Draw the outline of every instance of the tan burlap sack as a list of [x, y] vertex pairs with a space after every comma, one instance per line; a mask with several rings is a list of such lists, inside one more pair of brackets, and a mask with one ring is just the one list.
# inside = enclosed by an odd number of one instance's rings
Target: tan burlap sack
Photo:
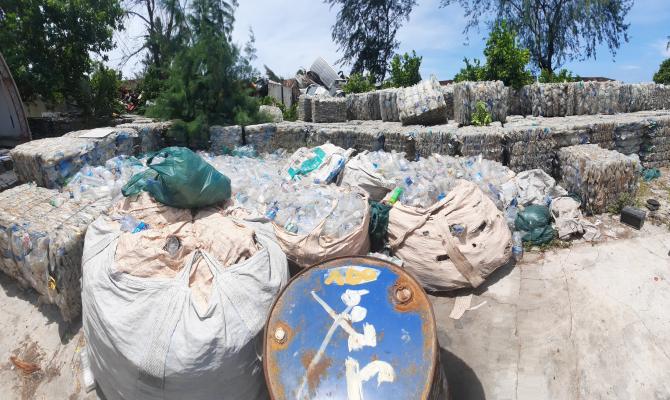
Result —
[[[370, 244], [368, 232], [370, 217], [369, 207], [365, 206], [362, 224], [345, 236], [335, 238], [322, 234], [326, 219], [322, 220], [313, 231], [306, 235], [295, 234], [285, 230], [282, 226], [272, 223], [277, 240], [288, 259], [303, 269], [333, 257], [363, 255], [369, 252]], [[369, 203], [367, 194], [359, 193], [364, 199], [366, 205]], [[337, 204], [332, 204], [334, 209]]]
[[512, 238], [504, 217], [491, 200], [472, 182], [459, 180], [456, 186], [445, 198], [426, 209], [405, 206], [398, 203], [390, 210], [388, 232], [390, 246], [395, 255], [403, 260], [405, 268], [415, 276], [427, 290], [439, 291], [456, 289], [466, 287], [478, 287], [490, 273], [507, 262], [511, 258]]

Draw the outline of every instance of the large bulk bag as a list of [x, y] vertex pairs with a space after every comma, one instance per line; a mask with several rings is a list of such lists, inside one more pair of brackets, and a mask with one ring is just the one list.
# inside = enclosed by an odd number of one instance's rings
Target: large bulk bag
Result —
[[[83, 272], [83, 324], [89, 360], [95, 380], [107, 399], [266, 399], [268, 395], [258, 354], [258, 338], [275, 297], [288, 280], [287, 261], [271, 231], [260, 224], [245, 223], [254, 228], [259, 248], [249, 259], [225, 268], [207, 251], [196, 250], [186, 257], [184, 265], [172, 278], [159, 277], [143, 278], [120, 272], [115, 267], [115, 256], [120, 231], [116, 223], [101, 217], [90, 226], [87, 232], [82, 262]], [[208, 269], [211, 279], [206, 307], [199, 306], [189, 283], [201, 268]]]
[[427, 208], [410, 207], [397, 203], [391, 208], [389, 215], [388, 236], [391, 249], [395, 255], [404, 261], [404, 267], [412, 273], [427, 290], [443, 291], [467, 287], [478, 287], [494, 270], [508, 262], [511, 256], [512, 238], [504, 216], [490, 199], [473, 182], [458, 180], [457, 184], [442, 200]]
[[348, 161], [340, 175], [339, 184], [343, 186], [357, 187], [368, 193], [370, 199], [376, 201], [382, 200], [386, 194], [395, 187], [395, 181], [384, 177], [375, 167], [366, 150]]
[[[305, 235], [289, 232], [280, 225], [273, 221], [273, 225], [277, 239], [288, 259], [303, 268], [319, 263], [329, 258], [345, 256], [363, 255], [369, 253], [370, 243], [368, 233], [370, 218], [370, 212], [368, 206], [368, 196], [363, 193], [358, 193], [364, 202], [362, 223], [343, 236], [337, 237], [322, 234], [328, 217], [324, 218], [311, 232]], [[333, 204], [330, 214], [334, 211], [337, 204]], [[343, 188], [337, 190], [348, 190]]]

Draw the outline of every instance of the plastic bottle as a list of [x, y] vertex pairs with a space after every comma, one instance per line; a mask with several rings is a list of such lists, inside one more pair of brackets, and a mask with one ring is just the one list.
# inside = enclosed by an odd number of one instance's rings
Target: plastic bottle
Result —
[[389, 199], [388, 203], [391, 205], [395, 204], [403, 193], [403, 189], [400, 187], [396, 187], [393, 191]]
[[523, 254], [524, 252], [523, 248], [522, 235], [523, 237], [522, 232], [518, 231], [514, 231], [512, 236], [513, 240], [513, 242], [512, 253], [514, 258], [518, 263], [523, 258]]

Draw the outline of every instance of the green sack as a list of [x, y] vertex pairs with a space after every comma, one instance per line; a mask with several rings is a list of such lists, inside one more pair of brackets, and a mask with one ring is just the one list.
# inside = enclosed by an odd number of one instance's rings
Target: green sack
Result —
[[526, 232], [522, 238], [523, 242], [529, 242], [534, 245], [539, 245], [547, 243], [555, 238], [555, 231], [551, 226], [551, 213], [548, 207], [540, 205], [532, 205], [525, 208], [517, 214], [515, 221], [515, 229], [518, 231], [524, 231]]
[[[152, 154], [147, 161], [149, 169], [132, 177], [122, 189], [123, 196], [132, 196], [144, 191], [148, 192], [155, 200], [166, 205], [179, 208], [200, 208], [223, 202], [231, 198], [231, 188], [230, 179], [219, 172], [212, 166], [188, 148], [180, 147], [168, 147]], [[156, 164], [152, 161], [158, 156], [165, 158]]]
[[650, 168], [642, 170], [642, 173], [643, 181], [648, 182], [658, 178], [661, 176], [660, 170], [656, 168]]
[[389, 220], [389, 213], [392, 206], [379, 202], [373, 201], [369, 201], [370, 209], [369, 236], [370, 237], [371, 251], [375, 252], [383, 250], [386, 242], [387, 232]]

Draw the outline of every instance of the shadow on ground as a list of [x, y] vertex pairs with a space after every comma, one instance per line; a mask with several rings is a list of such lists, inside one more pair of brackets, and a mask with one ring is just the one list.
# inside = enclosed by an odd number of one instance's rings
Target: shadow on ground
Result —
[[461, 359], [452, 353], [442, 347], [440, 350], [440, 361], [446, 375], [450, 394], [450, 400], [485, 400], [485, 395], [483, 387], [479, 379], [473, 370]]
[[59, 336], [62, 344], [67, 344], [74, 338], [79, 331], [82, 325], [80, 317], [72, 321], [64, 321], [59, 310], [55, 305], [40, 302], [40, 294], [33, 289], [21, 287], [16, 280], [0, 271], [0, 284], [8, 297], [14, 297], [30, 303], [41, 313], [47, 318], [49, 324], [56, 323], [58, 327]]

